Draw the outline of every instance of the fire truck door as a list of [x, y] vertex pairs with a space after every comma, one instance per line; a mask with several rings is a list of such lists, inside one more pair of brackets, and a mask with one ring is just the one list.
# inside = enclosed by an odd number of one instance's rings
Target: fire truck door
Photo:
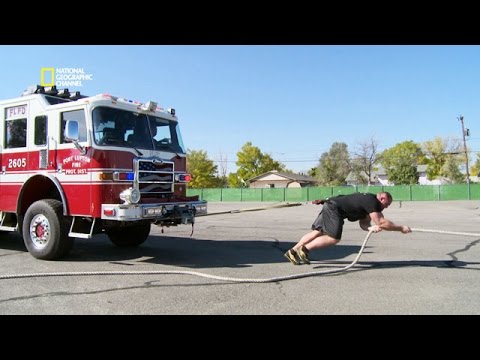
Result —
[[36, 151], [29, 151], [29, 162], [31, 168], [38, 168], [38, 170], [47, 170], [49, 166], [48, 139], [48, 120], [47, 116], [43, 115], [39, 115], [34, 118], [33, 131], [33, 144], [30, 144], [31, 148]]
[[69, 211], [73, 214], [90, 215], [92, 210], [91, 193], [91, 171], [90, 173], [91, 161], [90, 154], [87, 150], [87, 134], [85, 110], [83, 108], [71, 111], [65, 111], [60, 113], [60, 121], [61, 127], [59, 149], [56, 153], [56, 163], [61, 165], [61, 171], [55, 174], [61, 183], [67, 199]]

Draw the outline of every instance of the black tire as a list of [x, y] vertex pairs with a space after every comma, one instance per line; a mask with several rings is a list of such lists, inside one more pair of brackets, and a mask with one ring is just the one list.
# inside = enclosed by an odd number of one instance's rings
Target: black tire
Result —
[[23, 220], [23, 237], [26, 248], [33, 257], [44, 260], [52, 260], [60, 258], [68, 254], [72, 247], [74, 239], [68, 236], [68, 228], [63, 216], [62, 209], [62, 204], [59, 200], [48, 199], [46, 200], [40, 200], [32, 204], [28, 209]]
[[122, 247], [133, 247], [138, 246], [145, 242], [149, 236], [150, 232], [151, 224], [148, 222], [133, 226], [113, 228], [107, 230], [107, 234], [111, 242], [117, 246]]

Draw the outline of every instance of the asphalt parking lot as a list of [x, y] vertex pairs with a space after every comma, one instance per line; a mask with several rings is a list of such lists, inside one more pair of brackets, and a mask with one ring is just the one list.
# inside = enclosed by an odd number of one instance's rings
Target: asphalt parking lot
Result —
[[[260, 314], [480, 314], [480, 256], [480, 236], [450, 235], [433, 231], [480, 233], [480, 203], [475, 201], [417, 202], [395, 202], [383, 214], [394, 222], [432, 231], [403, 234], [396, 232], [383, 232], [372, 235], [357, 265], [346, 272], [265, 283], [238, 283], [202, 277], [193, 274], [117, 275], [43, 277], [0, 280], [0, 314]], [[10, 233], [0, 234], [0, 275], [62, 272], [135, 271], [185, 271], [232, 278], [263, 279], [340, 269], [353, 262], [367, 233], [361, 230], [357, 223], [346, 222], [342, 241], [334, 247], [312, 252], [312, 265], [290, 265], [283, 255], [309, 228], [321, 207], [304, 203], [299, 206], [197, 217], [192, 238], [190, 225], [161, 229], [153, 225], [150, 238], [140, 247], [132, 249], [117, 248], [103, 235], [88, 239], [77, 239], [70, 255], [60, 261], [43, 261], [34, 259], [26, 250], [20, 237]], [[263, 208], [279, 203], [209, 203], [209, 213], [231, 210]]]

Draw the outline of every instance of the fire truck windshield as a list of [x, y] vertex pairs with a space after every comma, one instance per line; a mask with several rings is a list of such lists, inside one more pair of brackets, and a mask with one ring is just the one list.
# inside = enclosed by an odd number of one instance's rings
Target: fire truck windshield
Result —
[[178, 153], [185, 153], [185, 151], [180, 132], [177, 122], [149, 115], [112, 108], [106, 107], [96, 107], [93, 111], [93, 130], [94, 140], [97, 145], [104, 146], [115, 146], [162, 151], [170, 151]]

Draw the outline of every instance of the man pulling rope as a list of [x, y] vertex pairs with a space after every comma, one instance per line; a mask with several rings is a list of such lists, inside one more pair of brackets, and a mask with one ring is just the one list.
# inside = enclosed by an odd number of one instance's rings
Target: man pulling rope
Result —
[[[340, 241], [342, 234], [344, 219], [351, 221], [358, 221], [361, 228], [366, 231], [378, 232], [383, 230], [394, 231], [399, 231], [405, 234], [412, 231], [410, 227], [403, 225], [396, 225], [391, 221], [384, 218], [382, 211], [390, 206], [393, 200], [392, 195], [388, 192], [380, 192], [375, 195], [370, 193], [357, 193], [346, 195], [342, 195], [323, 200], [315, 200], [311, 203], [318, 204], [323, 204], [323, 208], [312, 225], [312, 231], [304, 235], [294, 247], [286, 252], [284, 255], [293, 265], [306, 264], [311, 264], [308, 255], [311, 250], [328, 247], [336, 244]], [[372, 220], [375, 225], [371, 225]]]

